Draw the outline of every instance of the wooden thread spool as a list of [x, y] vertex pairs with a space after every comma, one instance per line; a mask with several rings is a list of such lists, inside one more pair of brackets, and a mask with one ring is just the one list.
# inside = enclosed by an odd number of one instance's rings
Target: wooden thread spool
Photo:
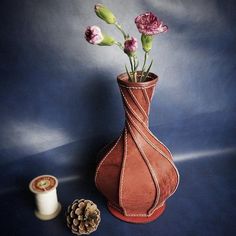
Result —
[[58, 181], [56, 177], [49, 175], [42, 175], [35, 178], [31, 181], [29, 185], [29, 189], [35, 194], [36, 205], [37, 209], [36, 208], [35, 213], [36, 217], [42, 220], [50, 220], [56, 217], [59, 213], [61, 209], [61, 206], [57, 198], [57, 191], [56, 189], [58, 185]]

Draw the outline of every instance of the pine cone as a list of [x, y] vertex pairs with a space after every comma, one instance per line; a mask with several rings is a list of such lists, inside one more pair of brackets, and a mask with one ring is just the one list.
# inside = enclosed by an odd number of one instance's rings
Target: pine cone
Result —
[[96, 204], [89, 200], [79, 199], [81, 200], [77, 199], [68, 207], [66, 215], [67, 222], [67, 226], [71, 229], [72, 233], [79, 235], [85, 234], [89, 234], [96, 230], [99, 224], [101, 219], [100, 216], [100, 212], [98, 209]]

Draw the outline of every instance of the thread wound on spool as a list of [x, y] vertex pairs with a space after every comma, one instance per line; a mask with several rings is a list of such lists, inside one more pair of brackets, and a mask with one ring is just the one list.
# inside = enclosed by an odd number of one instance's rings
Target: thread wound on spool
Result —
[[42, 220], [49, 220], [55, 218], [59, 213], [61, 209], [61, 206], [57, 199], [57, 194], [56, 189], [58, 185], [58, 181], [56, 177], [49, 175], [42, 175], [35, 178], [30, 182], [29, 187], [31, 191], [35, 194], [35, 197], [37, 209], [35, 212], [36, 217], [37, 217]]

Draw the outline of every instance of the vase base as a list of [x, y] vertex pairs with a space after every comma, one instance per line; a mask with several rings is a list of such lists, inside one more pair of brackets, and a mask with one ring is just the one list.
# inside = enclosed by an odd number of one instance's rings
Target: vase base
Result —
[[165, 203], [162, 207], [161, 207], [154, 211], [155, 212], [151, 215], [146, 217], [126, 216], [124, 215], [119, 211], [117, 210], [108, 202], [107, 206], [112, 215], [123, 221], [130, 223], [146, 223], [151, 222], [155, 220], [160, 216], [161, 216], [165, 209], [166, 205]]

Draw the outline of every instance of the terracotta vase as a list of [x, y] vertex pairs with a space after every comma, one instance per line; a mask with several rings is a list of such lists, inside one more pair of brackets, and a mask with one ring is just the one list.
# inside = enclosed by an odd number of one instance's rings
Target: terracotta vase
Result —
[[108, 201], [108, 207], [111, 213], [118, 218], [127, 222], [140, 223], [144, 223], [152, 221], [161, 215], [165, 208], [166, 200], [176, 191], [179, 181], [179, 173], [173, 162], [172, 156], [168, 148], [153, 135], [149, 128], [149, 115], [150, 105], [158, 79], [155, 74], [149, 72], [149, 77], [147, 82], [134, 83], [128, 81], [128, 77], [125, 72], [124, 74], [119, 75], [117, 79], [123, 101], [126, 119], [124, 129], [119, 138], [107, 147], [101, 152], [102, 158], [96, 170], [95, 181], [97, 187]]

